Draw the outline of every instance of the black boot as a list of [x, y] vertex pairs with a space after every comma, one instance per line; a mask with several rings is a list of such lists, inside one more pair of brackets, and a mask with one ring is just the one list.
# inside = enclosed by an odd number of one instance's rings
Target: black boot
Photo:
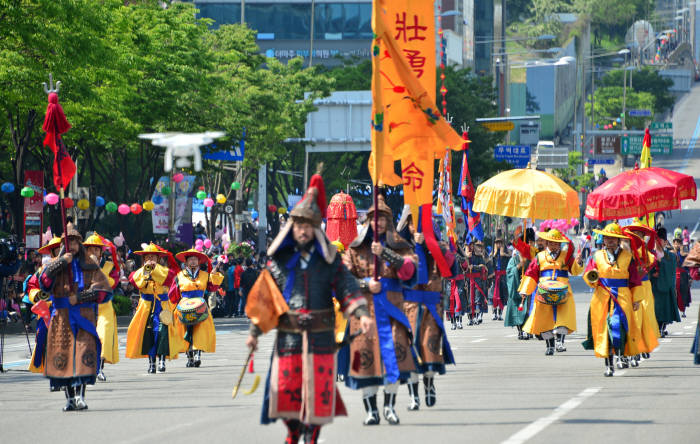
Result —
[[67, 402], [63, 409], [64, 412], [77, 410], [75, 402], [75, 390], [72, 386], [67, 386], [64, 391]]
[[103, 371], [105, 362], [104, 359], [100, 359], [100, 364], [97, 376], [97, 380], [104, 382], [106, 381], [106, 376], [105, 376]]
[[363, 397], [363, 404], [367, 413], [367, 417], [364, 421], [364, 425], [376, 425], [380, 423], [380, 418], [378, 413], [377, 402], [377, 396], [376, 394], [369, 396]]
[[493, 307], [493, 315], [492, 320], [498, 320], [498, 309], [497, 307]]
[[286, 419], [284, 422], [288, 429], [288, 434], [284, 444], [298, 444], [299, 439], [302, 431], [302, 423], [297, 420], [290, 420]]
[[84, 410], [88, 409], [85, 399], [86, 386], [87, 385], [83, 384], [75, 389], [75, 400], [76, 410]]
[[192, 351], [188, 351], [186, 352], [187, 360], [186, 367], [194, 367], [194, 352]]
[[612, 377], [614, 373], [613, 358], [611, 357], [607, 357], [609, 358], [605, 358], [605, 363], [606, 369], [604, 373], [604, 376], [608, 377]]
[[549, 356], [554, 355], [555, 347], [554, 349], [555, 343], [554, 337], [549, 339], [546, 339], [546, 350], [545, 355]]
[[165, 357], [164, 355], [160, 355], [159, 357], [159, 361], [158, 368], [157, 367], [158, 372], [165, 372], [166, 370], [165, 361]]
[[200, 367], [201, 363], [201, 350], [196, 350], [194, 353], [194, 367]]
[[147, 372], [147, 373], [151, 374], [155, 374], [156, 372], [156, 360], [155, 356], [150, 356], [149, 354], [148, 358], [149, 362], [149, 366]]
[[650, 359], [650, 353], [643, 353], [641, 354], [642, 358], [646, 359]]
[[410, 383], [410, 381], [407, 385], [409, 393], [410, 401], [408, 408], [408, 410], [412, 411], [419, 410], [420, 403], [420, 399], [418, 393], [418, 383]]
[[632, 368], [635, 368], [639, 366], [640, 355], [638, 353], [637, 355], [629, 357], [629, 363]]
[[427, 407], [431, 407], [435, 405], [436, 401], [436, 390], [434, 384], [434, 378], [430, 377], [424, 376], [423, 380], [424, 384], [425, 396], [425, 402]]
[[498, 320], [501, 321], [503, 320], [502, 313], [503, 315], [503, 309], [499, 307], [498, 310]]
[[396, 394], [385, 393], [384, 394], [384, 402], [383, 415], [390, 425], [398, 425], [400, 421], [395, 411]]
[[462, 324], [463, 316], [461, 315], [460, 314], [457, 318], [457, 329], [463, 329], [463, 322]]
[[304, 444], [318, 444], [318, 441], [320, 433], [321, 425], [314, 425], [310, 424], [303, 426], [304, 432], [303, 430], [304, 438]]
[[451, 330], [455, 330], [457, 328], [456, 323], [456, 315], [452, 315], [451, 320]]
[[556, 351], [559, 352], [564, 352], [566, 351], [566, 347], [564, 345], [565, 334], [556, 334]]
[[522, 330], [520, 326], [517, 326], [516, 328], [518, 332], [518, 340], [522, 340], [524, 339], [524, 335]]

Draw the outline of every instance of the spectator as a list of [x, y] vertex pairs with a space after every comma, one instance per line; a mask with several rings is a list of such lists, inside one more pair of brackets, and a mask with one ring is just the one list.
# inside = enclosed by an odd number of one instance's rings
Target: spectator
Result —
[[255, 283], [260, 272], [258, 268], [254, 266], [254, 262], [252, 258], [247, 258], [245, 264], [245, 268], [241, 276], [240, 285], [240, 310], [241, 316], [245, 316], [245, 307], [247, 299], [247, 296]]

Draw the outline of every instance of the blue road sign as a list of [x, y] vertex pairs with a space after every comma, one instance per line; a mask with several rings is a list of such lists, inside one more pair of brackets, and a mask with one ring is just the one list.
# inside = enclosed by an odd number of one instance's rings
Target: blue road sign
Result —
[[244, 127], [242, 137], [238, 146], [232, 145], [229, 150], [216, 151], [217, 147], [216, 144], [212, 144], [204, 148], [203, 158], [209, 160], [238, 161], [244, 161], [246, 131]]
[[531, 150], [529, 145], [497, 145], [494, 149], [494, 160], [510, 162], [515, 168], [525, 168], [531, 160]]
[[629, 110], [628, 113], [630, 117], [650, 117], [651, 115], [651, 110], [647, 109], [638, 109], [634, 110]]
[[616, 162], [615, 161], [614, 159], [602, 159], [590, 158], [586, 160], [589, 165], [596, 165], [596, 164], [600, 165], [604, 164], [605, 165], [612, 165]]

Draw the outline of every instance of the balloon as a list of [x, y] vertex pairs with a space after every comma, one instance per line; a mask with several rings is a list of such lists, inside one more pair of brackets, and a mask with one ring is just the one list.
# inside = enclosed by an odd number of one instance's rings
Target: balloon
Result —
[[201, 190], [196, 193], [196, 198], [200, 200], [204, 200], [207, 196], [207, 194], [205, 191]]
[[277, 211], [277, 207], [274, 205], [269, 205], [268, 207], [268, 211], [273, 213]]
[[232, 190], [236, 190], [240, 189], [241, 185], [239, 182], [235, 181], [233, 183], [232, 181], [231, 188]]
[[124, 245], [124, 238], [122, 233], [120, 232], [119, 236], [118, 236], [113, 239], [113, 244], [114, 242], [115, 246], [120, 247]]
[[203, 242], [203, 246], [208, 249], [209, 248], [212, 246], [212, 243], [210, 239], [205, 239]]
[[169, 186], [165, 186], [161, 189], [160, 193], [164, 196], [168, 196], [172, 191]]
[[54, 205], [58, 203], [59, 199], [59, 197], [57, 194], [53, 193], [48, 193], [45, 197], [45, 199], [46, 203], [50, 205]]
[[114, 202], [110, 202], [105, 205], [106, 212], [107, 211], [111, 213], [112, 213], [116, 212], [118, 208], [116, 203]]
[[0, 186], [0, 190], [5, 193], [12, 193], [15, 189], [14, 184], [13, 184], [9, 182], [5, 182]]
[[281, 215], [283, 215], [287, 213], [287, 208], [281, 207], [279, 208], [278, 208], [277, 212]]
[[74, 203], [72, 199], [67, 197], [65, 198], [64, 199], [64, 206], [66, 209], [71, 208], [74, 206]]
[[224, 250], [228, 250], [228, 249], [230, 246], [230, 242], [224, 242], [223, 245], [222, 244]]
[[77, 203], [77, 207], [81, 210], [86, 210], [88, 209], [90, 205], [88, 200], [86, 199], [80, 199]]
[[183, 179], [184, 181], [184, 176], [182, 173], [178, 173], [174, 175], [173, 176], [173, 182], [178, 183], [182, 182]]
[[210, 208], [214, 206], [214, 200], [210, 198], [205, 198], [203, 202], [203, 205], [208, 208]]
[[136, 203], [135, 203], [130, 206], [130, 210], [133, 214], [137, 215], [141, 213], [143, 210], [142, 206], [140, 204]]
[[216, 202], [220, 204], [224, 204], [226, 201], [226, 197], [222, 194], [217, 194], [216, 198]]
[[118, 206], [118, 210], [119, 214], [124, 215], [126, 215], [130, 213], [130, 211], [131, 211], [129, 206], [125, 204], [121, 204]]
[[203, 249], [203, 245], [199, 244], [194, 246], [196, 250], [201, 252]]
[[252, 210], [254, 211], [251, 211], [251, 216], [253, 219], [257, 219], [259, 216], [258, 212], [256, 210]]
[[163, 200], [162, 196], [158, 195], [157, 195], [153, 198], [152, 202], [156, 205], [160, 205], [163, 201]]
[[154, 204], [152, 201], [148, 200], [143, 203], [143, 209], [150, 212], [151, 211], [153, 210], [155, 205]]
[[197, 240], [196, 238], [195, 245], [201, 245], [203, 244], [203, 240], [199, 238]]
[[21, 196], [26, 198], [30, 198], [34, 196], [34, 189], [30, 187], [26, 186], [21, 189], [20, 194]]
[[105, 205], [105, 201], [103, 197], [99, 196], [97, 196], [95, 200], [95, 206], [97, 207], [101, 207]]

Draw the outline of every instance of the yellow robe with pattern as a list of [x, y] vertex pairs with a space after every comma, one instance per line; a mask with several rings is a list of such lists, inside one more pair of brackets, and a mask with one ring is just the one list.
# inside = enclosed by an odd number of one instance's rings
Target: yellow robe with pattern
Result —
[[[180, 335], [184, 344], [183, 352], [187, 350], [191, 345], [194, 350], [200, 350], [209, 353], [214, 353], [216, 349], [216, 334], [212, 316], [208, 307], [206, 308], [209, 313], [207, 319], [193, 326], [193, 343], [191, 344], [184, 340], [186, 330], [186, 326], [181, 323], [177, 314], [174, 320], [174, 324]], [[205, 271], [199, 271], [195, 279], [191, 279], [188, 273], [184, 269], [177, 274], [176, 280], [180, 293], [195, 290], [200, 290], [204, 292], [205, 298], [210, 283], [218, 287], [223, 281], [224, 275], [218, 272], [214, 272], [210, 275]]]
[[[168, 277], [169, 269], [164, 266], [157, 264], [150, 274], [150, 280], [144, 273], [144, 268], [142, 267], [135, 271], [131, 278], [138, 288], [141, 295], [152, 295], [154, 299], [158, 298], [162, 310], [173, 313], [175, 307], [168, 298], [169, 287], [163, 285]], [[141, 297], [136, 311], [127, 330], [126, 357], [133, 359], [148, 357], [142, 353], [143, 337], [146, 325], [153, 308], [153, 301], [148, 301]], [[168, 359], [177, 359], [179, 353], [184, 350], [185, 345], [179, 330], [172, 325], [167, 328], [169, 348]]]
[[[568, 286], [568, 297], [564, 303], [556, 306], [556, 321], [554, 314], [554, 306], [545, 304], [534, 299], [531, 312], [523, 327], [523, 331], [534, 335], [553, 330], [558, 327], [566, 327], [569, 334], [577, 329], [575, 303], [568, 277], [557, 276], [557, 281], [564, 283]], [[583, 267], [574, 260], [570, 270], [565, 263], [566, 252], [562, 250], [556, 259], [552, 259], [547, 251], [541, 251], [535, 257], [540, 273], [539, 282], [526, 274], [523, 278], [518, 293], [531, 295], [537, 288], [538, 283], [543, 281], [552, 280], [551, 277], [542, 275], [545, 270], [567, 271], [569, 275], [578, 275], [583, 271]]]
[[[647, 274], [642, 282], [642, 285], [632, 290], [633, 296], [635, 302], [640, 301], [640, 308], [634, 312], [635, 320], [640, 329], [643, 341], [643, 346], [640, 345], [640, 352], [645, 353], [651, 353], [654, 349], [658, 347], [658, 340], [660, 333], [657, 320], [656, 319], [654, 298], [650, 281]], [[653, 262], [653, 255], [648, 253], [650, 257], [649, 262]]]
[[[603, 358], [609, 357], [611, 348], [610, 334], [607, 319], [609, 314], [614, 308], [614, 303], [608, 291], [600, 285], [600, 280], [595, 284], [586, 279], [584, 274], [584, 281], [595, 290], [590, 303], [590, 317], [595, 356]], [[628, 286], [619, 288], [617, 299], [627, 319], [628, 325], [627, 337], [625, 345], [624, 355], [631, 356], [638, 354], [645, 348], [633, 309], [633, 302], [640, 302], [645, 297], [640, 285], [634, 292], [634, 297]], [[605, 250], [597, 250], [593, 256], [593, 264], [599, 275], [599, 279], [629, 279], [629, 268], [633, 259], [632, 254], [625, 250], [621, 250], [614, 265], [609, 263]]]
[[[117, 331], [117, 320], [112, 301], [104, 303], [98, 304], [98, 313], [96, 329], [99, 337], [102, 343], [101, 356], [107, 363], [115, 364], [119, 362], [119, 345]], [[109, 281], [110, 288], [114, 288], [115, 281], [109, 275], [115, 265], [110, 261], [106, 261], [102, 268], [102, 271]]]

